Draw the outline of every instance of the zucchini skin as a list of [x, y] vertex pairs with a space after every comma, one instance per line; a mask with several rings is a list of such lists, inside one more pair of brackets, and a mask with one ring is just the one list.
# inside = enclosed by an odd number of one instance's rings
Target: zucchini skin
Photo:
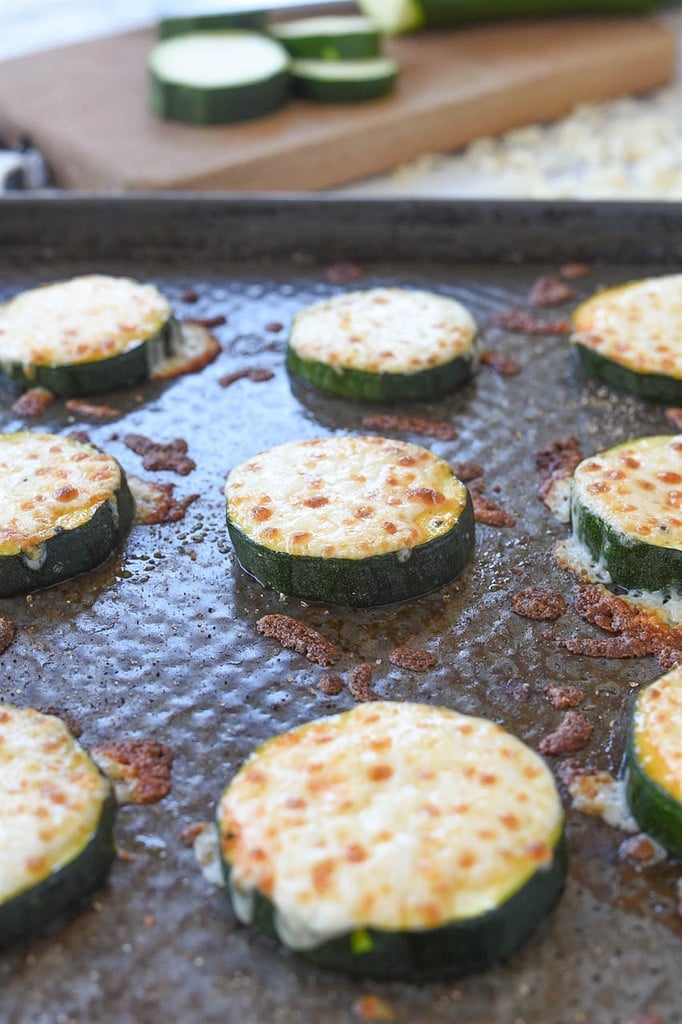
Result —
[[76, 902], [99, 883], [107, 873], [115, 857], [114, 826], [117, 804], [112, 790], [103, 805], [97, 827], [86, 846], [76, 857], [36, 885], [14, 896], [0, 906], [0, 947], [40, 931], [71, 904]]
[[574, 348], [580, 363], [588, 374], [619, 390], [633, 393], [644, 399], [661, 402], [682, 403], [682, 380], [662, 374], [652, 373], [641, 373], [611, 359], [578, 342], [574, 342]]
[[[564, 887], [567, 869], [566, 838], [562, 830], [549, 867], [535, 871], [525, 884], [499, 907], [479, 917], [453, 922], [428, 930], [390, 932], [373, 928], [358, 928], [362, 935], [362, 951], [357, 950], [353, 932], [336, 937], [311, 950], [297, 950], [295, 954], [320, 967], [381, 980], [397, 980], [417, 983], [445, 980], [486, 970], [512, 954], [531, 934], [557, 903]], [[255, 891], [253, 924], [271, 938], [279, 942], [273, 905], [264, 895]], [[222, 863], [226, 886], [229, 890], [230, 865], [223, 856]]]
[[134, 518], [134, 502], [124, 474], [121, 469], [121, 485], [115, 493], [116, 509], [107, 501], [100, 505], [88, 521], [73, 529], [57, 533], [45, 542], [45, 557], [40, 567], [32, 568], [27, 564], [25, 553], [0, 556], [0, 598], [6, 598], [53, 585], [92, 569], [106, 560], [130, 529]]
[[290, 96], [290, 75], [288, 71], [277, 73], [266, 81], [222, 88], [199, 88], [166, 81], [160, 78], [151, 69], [150, 74], [150, 96], [152, 108], [157, 115], [164, 119], [199, 125], [224, 124], [254, 119], [271, 113], [283, 106]]
[[290, 373], [311, 385], [342, 397], [363, 401], [378, 401], [425, 400], [446, 394], [464, 385], [471, 377], [476, 364], [474, 349], [442, 365], [411, 374], [391, 373], [376, 373], [362, 370], [333, 367], [323, 362], [302, 359], [290, 345], [286, 355], [286, 366]]
[[[401, 32], [422, 28], [439, 27], [482, 20], [584, 13], [591, 14], [606, 14], [637, 13], [651, 10], [661, 5], [661, 0], [411, 0], [411, 19], [396, 27], [392, 26], [385, 30]], [[358, 6], [370, 17], [373, 8], [377, 10], [378, 0], [368, 2], [359, 1]]]
[[370, 607], [397, 603], [428, 594], [459, 576], [473, 552], [475, 537], [475, 527], [472, 500], [467, 490], [466, 503], [458, 520], [449, 532], [412, 549], [408, 559], [402, 559], [399, 551], [360, 559], [326, 558], [311, 556], [297, 556], [267, 548], [251, 539], [227, 517], [227, 527], [238, 560], [242, 567], [260, 583], [288, 596], [329, 604], [356, 607]]
[[646, 543], [628, 538], [610, 526], [601, 518], [580, 503], [572, 512], [573, 529], [579, 540], [587, 547], [595, 561], [603, 561], [614, 583], [630, 589], [659, 590], [682, 585], [682, 551]]
[[171, 316], [158, 333], [126, 351], [105, 359], [60, 365], [25, 365], [19, 362], [2, 360], [0, 368], [4, 374], [25, 388], [41, 386], [58, 396], [73, 397], [88, 395], [131, 387], [148, 379], [155, 361], [151, 354], [158, 350], [160, 359], [171, 355], [177, 349], [181, 332], [180, 324]]
[[159, 39], [165, 39], [198, 31], [206, 31], [238, 28], [258, 30], [265, 30], [267, 23], [267, 13], [265, 9], [255, 9], [232, 13], [184, 15], [162, 17], [157, 26]]

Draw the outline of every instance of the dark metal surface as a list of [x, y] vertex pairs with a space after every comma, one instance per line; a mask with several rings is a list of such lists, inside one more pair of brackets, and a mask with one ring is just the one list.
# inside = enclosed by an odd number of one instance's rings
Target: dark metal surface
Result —
[[[523, 304], [534, 278], [568, 261], [589, 260], [594, 269], [575, 285], [582, 296], [598, 285], [678, 268], [682, 253], [682, 208], [677, 206], [391, 203], [272, 199], [85, 199], [75, 198], [0, 202], [0, 299], [42, 281], [93, 271], [121, 273], [156, 282], [168, 293], [181, 317], [227, 316], [217, 331], [224, 353], [200, 374], [105, 397], [122, 415], [108, 424], [79, 420], [59, 402], [29, 426], [61, 432], [82, 428], [131, 472], [175, 484], [178, 495], [201, 494], [181, 524], [134, 528], [120, 556], [89, 576], [39, 594], [1, 602], [20, 627], [17, 640], [0, 660], [1, 698], [22, 705], [67, 707], [84, 726], [83, 743], [120, 735], [159, 737], [176, 750], [173, 794], [157, 807], [121, 810], [116, 831], [122, 853], [107, 883], [48, 935], [0, 954], [0, 1021], [9, 1024], [151, 1024], [155, 1022], [352, 1022], [358, 996], [372, 993], [389, 1002], [399, 1023], [622, 1024], [646, 1013], [679, 1024], [679, 932], [672, 866], [636, 873], [617, 859], [621, 833], [572, 812], [569, 817], [570, 882], [556, 914], [512, 961], [482, 976], [428, 987], [351, 981], [299, 963], [234, 921], [220, 894], [207, 885], [179, 837], [183, 825], [209, 817], [233, 770], [258, 742], [279, 730], [352, 705], [348, 692], [329, 700], [314, 688], [323, 671], [255, 634], [255, 620], [266, 611], [286, 611], [321, 629], [344, 650], [341, 673], [363, 660], [374, 664], [374, 687], [383, 698], [428, 701], [498, 720], [533, 747], [561, 718], [541, 693], [547, 683], [576, 684], [586, 691], [595, 733], [582, 758], [614, 771], [620, 764], [627, 711], [637, 686], [661, 674], [653, 659], [619, 662], [570, 656], [543, 637], [543, 626], [511, 614], [510, 594], [535, 582], [570, 594], [572, 582], [551, 563], [551, 545], [566, 533], [536, 498], [535, 451], [553, 437], [575, 432], [586, 453], [633, 436], [670, 431], [662, 408], [612, 393], [578, 376], [564, 338], [511, 336], [486, 326], [493, 312]], [[440, 290], [467, 303], [484, 327], [483, 345], [516, 358], [523, 370], [507, 379], [484, 367], [469, 387], [441, 401], [390, 410], [452, 421], [460, 433], [456, 441], [420, 441], [450, 461], [479, 460], [486, 470], [487, 493], [518, 517], [513, 528], [478, 527], [476, 555], [461, 580], [417, 602], [367, 611], [305, 606], [264, 591], [234, 565], [224, 526], [223, 481], [229, 468], [258, 450], [292, 439], [360, 429], [367, 408], [292, 386], [282, 365], [287, 326], [297, 308], [344, 287], [329, 282], [327, 268], [340, 259], [361, 263], [365, 275], [352, 288], [389, 283]], [[120, 438], [135, 431], [164, 442], [183, 436], [198, 467], [189, 477], [146, 473]], [[421, 676], [390, 666], [387, 654], [400, 641], [436, 652], [439, 666]], [[271, 368], [276, 376], [264, 384], [243, 380], [223, 390], [217, 378], [245, 365]], [[27, 425], [10, 411], [14, 393], [0, 384], [1, 430]], [[557, 626], [563, 632], [588, 631], [570, 612]], [[192, 305], [181, 298], [189, 287], [200, 296]], [[519, 700], [519, 683], [529, 683], [527, 700]]]

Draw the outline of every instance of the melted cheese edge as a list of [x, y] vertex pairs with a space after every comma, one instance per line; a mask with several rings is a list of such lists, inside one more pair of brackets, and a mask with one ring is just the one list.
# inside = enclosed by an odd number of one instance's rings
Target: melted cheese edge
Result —
[[225, 490], [229, 520], [253, 540], [269, 549], [293, 554], [329, 558], [359, 559], [391, 552], [408, 551], [452, 530], [466, 505], [466, 488], [455, 476], [447, 463], [419, 446], [379, 437], [337, 437], [288, 443], [258, 455], [230, 472]]
[[60, 720], [31, 709], [21, 709], [0, 703], [0, 833], [3, 837], [0, 852], [0, 903], [35, 885], [76, 857], [85, 847], [97, 828], [103, 804], [109, 796], [109, 784]]
[[674, 799], [682, 804], [682, 667], [673, 670], [644, 689], [637, 698], [634, 714], [634, 741], [636, 757], [650, 779], [662, 787]]
[[573, 318], [573, 340], [636, 372], [660, 374], [682, 380], [682, 347], [679, 340], [682, 335], [682, 273], [642, 280], [600, 292], [577, 308]]
[[34, 550], [59, 532], [75, 529], [87, 522], [104, 502], [113, 501], [122, 481], [120, 466], [114, 458], [90, 446], [70, 439], [42, 433], [19, 432], [15, 434], [0, 435], [0, 557], [24, 553], [29, 557], [40, 558], [40, 552]]
[[572, 506], [582, 505], [627, 538], [663, 548], [682, 550], [682, 435], [639, 438], [582, 461], [574, 472]]
[[289, 344], [300, 358], [340, 368], [391, 374], [413, 374], [440, 366], [466, 354], [472, 354], [478, 326], [467, 309], [455, 300], [428, 292], [395, 288], [378, 288], [364, 292], [350, 292], [335, 296], [299, 312], [294, 319]]
[[537, 754], [492, 722], [425, 705], [374, 702], [333, 717], [312, 722], [267, 742], [249, 759], [225, 791], [218, 812], [223, 854], [232, 866], [231, 878], [236, 914], [249, 921], [255, 889], [267, 896], [275, 907], [280, 936], [293, 948], [310, 948], [331, 937], [362, 926], [391, 930], [432, 928], [453, 920], [475, 917], [494, 909], [522, 886], [537, 869], [550, 865], [563, 823], [563, 811], [551, 772]]
[[170, 303], [154, 286], [141, 284], [130, 279], [96, 275], [88, 275], [47, 285], [21, 293], [0, 308], [0, 364], [19, 363], [25, 366], [58, 366], [82, 363], [114, 357], [155, 336], [173, 314]]

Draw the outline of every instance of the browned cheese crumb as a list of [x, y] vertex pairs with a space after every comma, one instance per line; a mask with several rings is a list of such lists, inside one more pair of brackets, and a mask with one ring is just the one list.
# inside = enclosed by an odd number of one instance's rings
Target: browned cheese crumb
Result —
[[591, 271], [591, 265], [581, 262], [569, 262], [564, 264], [560, 268], [560, 275], [567, 280], [575, 280], [587, 276]]
[[618, 851], [619, 859], [629, 862], [639, 870], [652, 866], [666, 858], [666, 852], [652, 838], [644, 833], [639, 833], [628, 837], [619, 844]]
[[205, 832], [208, 828], [213, 827], [209, 822], [193, 822], [181, 828], [180, 839], [182, 843], [188, 846], [192, 846], [198, 837]]
[[575, 299], [576, 291], [560, 277], [552, 274], [540, 276], [531, 288], [528, 298], [529, 304], [536, 307], [550, 307]]
[[483, 484], [480, 479], [475, 486], [469, 488], [476, 522], [496, 527], [512, 527], [516, 521], [515, 517], [487, 498], [482, 494]]
[[198, 292], [194, 289], [190, 287], [184, 290], [181, 295], [181, 301], [185, 303], [192, 304], [197, 302], [199, 298]]
[[162, 742], [152, 739], [135, 739], [133, 740], [119, 740], [106, 744], [96, 746], [92, 750], [93, 757], [108, 777], [115, 783], [120, 783], [116, 786], [117, 798], [120, 802], [145, 804], [157, 802], [167, 795], [171, 788], [171, 770], [174, 756], [171, 748]]
[[675, 429], [682, 431], [682, 408], [676, 408], [672, 407], [667, 409], [666, 410], [666, 417]]
[[569, 710], [556, 730], [544, 737], [540, 744], [540, 753], [553, 756], [575, 752], [580, 750], [586, 746], [590, 739], [593, 731], [593, 727], [589, 720], [581, 713], [573, 710]]
[[227, 323], [227, 317], [224, 315], [216, 315], [212, 317], [198, 318], [186, 318], [183, 322], [201, 327], [209, 330], [216, 327], [221, 326]]
[[341, 653], [335, 645], [315, 629], [287, 615], [275, 613], [263, 616], [256, 624], [257, 631], [268, 638], [276, 640], [285, 648], [300, 654], [310, 661], [323, 666], [329, 666], [340, 660]]
[[564, 615], [567, 609], [566, 601], [560, 593], [535, 586], [531, 586], [514, 594], [511, 603], [512, 609], [517, 615], [539, 621], [553, 621]]
[[185, 516], [187, 508], [199, 498], [199, 494], [191, 494], [182, 499], [175, 498], [173, 493], [175, 485], [171, 483], [163, 484], [154, 483], [130, 474], [126, 477], [135, 501], [136, 523], [144, 525], [151, 525], [181, 521]]
[[342, 676], [335, 674], [326, 674], [320, 678], [317, 684], [317, 689], [326, 696], [337, 696], [344, 690], [344, 682]]
[[553, 439], [546, 444], [536, 455], [536, 467], [540, 476], [540, 484], [538, 490], [538, 495], [542, 501], [546, 503], [552, 490], [559, 481], [571, 479], [576, 468], [583, 458], [577, 438], [568, 435], [561, 438]]
[[4, 653], [9, 647], [15, 638], [17, 630], [14, 621], [8, 616], [0, 615], [0, 654]]
[[463, 482], [469, 482], [473, 480], [478, 479], [484, 475], [484, 470], [481, 465], [472, 461], [457, 462], [452, 464], [452, 469], [456, 477]]
[[[151, 376], [154, 381], [168, 381], [187, 374], [198, 372], [215, 360], [221, 351], [220, 343], [211, 333], [206, 324], [212, 320], [187, 319], [182, 321], [184, 329], [183, 333], [185, 342], [180, 351], [165, 359], [155, 369]], [[218, 318], [222, 324], [225, 318]]]
[[339, 262], [329, 266], [325, 271], [325, 275], [328, 281], [335, 284], [346, 284], [358, 280], [364, 276], [364, 270], [356, 264], [349, 262]]
[[522, 367], [514, 360], [502, 353], [489, 350], [482, 350], [480, 353], [480, 363], [491, 368], [503, 376], [512, 376], [518, 374]]
[[544, 335], [565, 335], [570, 333], [571, 328], [569, 320], [565, 318], [550, 320], [540, 320], [521, 310], [515, 309], [508, 309], [500, 312], [491, 319], [492, 326], [500, 328], [511, 333], [535, 334]]
[[456, 430], [450, 423], [409, 416], [402, 416], [390, 414], [376, 414], [365, 416], [362, 421], [363, 427], [380, 431], [391, 430], [431, 437], [441, 440], [454, 440], [458, 436]]
[[122, 439], [125, 445], [137, 454], [142, 456], [144, 468], [150, 471], [170, 470], [184, 476], [189, 474], [196, 466], [196, 462], [187, 455], [188, 446], [185, 440], [178, 438], [168, 443], [156, 442], [140, 434], [128, 434]]
[[79, 399], [68, 399], [65, 403], [66, 408], [77, 415], [95, 419], [105, 420], [118, 418], [121, 414], [117, 409], [103, 404], [97, 404]]
[[223, 388], [227, 388], [232, 384], [242, 379], [247, 379], [252, 382], [258, 383], [268, 381], [274, 377], [274, 373], [268, 369], [254, 367], [256, 368], [244, 368], [225, 375], [218, 379], [218, 384]]
[[67, 436], [69, 438], [80, 443], [87, 444], [92, 444], [91, 440], [89, 436], [86, 431], [80, 430], [75, 430], [68, 433]]
[[56, 398], [53, 393], [42, 387], [35, 387], [24, 392], [12, 405], [12, 411], [18, 415], [28, 417], [42, 415]]
[[352, 697], [359, 702], [368, 702], [380, 699], [371, 686], [372, 680], [372, 666], [368, 663], [361, 663], [353, 668], [349, 676], [348, 686]]
[[58, 718], [62, 721], [74, 738], [78, 738], [83, 734], [83, 729], [79, 722], [66, 710], [60, 707], [50, 705], [44, 707], [42, 706], [37, 709], [40, 713]]
[[580, 688], [572, 686], [563, 686], [549, 685], [544, 688], [544, 692], [553, 707], [559, 710], [565, 710], [579, 706], [585, 700], [585, 694]]
[[353, 1013], [362, 1020], [369, 1021], [392, 1021], [396, 1019], [395, 1012], [389, 1003], [374, 995], [369, 994], [359, 996], [353, 1005]]
[[434, 667], [437, 663], [437, 658], [431, 653], [421, 649], [408, 646], [401, 646], [395, 648], [389, 655], [389, 660], [392, 664], [405, 669], [416, 672], [423, 672]]

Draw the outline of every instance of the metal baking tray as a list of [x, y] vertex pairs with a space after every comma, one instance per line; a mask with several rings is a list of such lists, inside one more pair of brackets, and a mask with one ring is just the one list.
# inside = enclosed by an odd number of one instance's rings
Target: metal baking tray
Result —
[[[640, 434], [671, 431], [661, 407], [610, 391], [579, 376], [564, 338], [507, 334], [488, 325], [495, 311], [524, 305], [533, 280], [569, 261], [588, 261], [592, 271], [575, 285], [580, 296], [603, 284], [679, 269], [682, 258], [682, 206], [348, 201], [335, 198], [215, 197], [91, 198], [64, 196], [0, 201], [0, 299], [40, 282], [96, 270], [154, 281], [170, 295], [180, 316], [228, 318], [216, 331], [224, 352], [199, 374], [103, 397], [122, 413], [114, 422], [81, 421], [58, 401], [29, 427], [60, 432], [83, 429], [131, 472], [176, 484], [176, 495], [200, 494], [181, 523], [134, 528], [121, 553], [92, 574], [56, 588], [1, 603], [20, 628], [16, 641], [0, 660], [1, 698], [22, 705], [65, 707], [82, 723], [84, 744], [115, 736], [157, 736], [175, 749], [173, 794], [157, 806], [121, 810], [116, 831], [121, 853], [107, 882], [43, 936], [0, 954], [0, 1020], [5, 1024], [152, 1024], [157, 1021], [258, 1024], [357, 1022], [361, 995], [381, 997], [403, 1024], [620, 1024], [648, 1014], [679, 1024], [679, 934], [672, 865], [637, 873], [617, 857], [623, 834], [569, 810], [570, 880], [559, 908], [520, 952], [487, 974], [436, 985], [379, 984], [315, 970], [235, 922], [221, 894], [207, 885], [179, 837], [184, 825], [211, 817], [224, 784], [253, 746], [277, 731], [352, 706], [348, 691], [331, 700], [315, 689], [323, 670], [257, 635], [254, 622], [267, 611], [287, 612], [324, 631], [343, 651], [342, 674], [362, 660], [373, 663], [374, 689], [387, 700], [424, 700], [495, 719], [534, 747], [561, 719], [541, 693], [547, 683], [576, 684], [585, 690], [595, 733], [579, 759], [616, 771], [620, 763], [627, 712], [637, 687], [661, 674], [654, 660], [594, 660], [568, 654], [543, 637], [544, 627], [510, 612], [510, 594], [533, 583], [571, 593], [572, 581], [552, 564], [551, 547], [566, 531], [536, 498], [535, 452], [550, 439], [574, 432], [587, 453]], [[361, 429], [365, 412], [386, 411], [320, 395], [291, 383], [282, 364], [287, 324], [299, 307], [344, 288], [386, 283], [440, 290], [467, 303], [483, 325], [483, 345], [517, 359], [522, 372], [505, 378], [485, 367], [466, 389], [438, 401], [390, 410], [452, 422], [460, 435], [450, 442], [407, 436], [452, 461], [476, 460], [485, 467], [488, 494], [517, 516], [514, 528], [478, 527], [475, 558], [460, 580], [428, 597], [398, 606], [363, 611], [303, 605], [262, 589], [235, 564], [226, 535], [222, 489], [227, 470], [256, 451], [287, 440]], [[129, 431], [164, 441], [183, 436], [198, 467], [189, 477], [145, 473], [121, 439]], [[393, 646], [405, 642], [427, 648], [439, 657], [435, 670], [419, 676], [394, 667], [386, 660]], [[221, 375], [253, 365], [275, 371], [271, 381], [219, 387]], [[0, 386], [2, 431], [27, 425], [12, 412], [12, 391]], [[355, 263], [363, 275], [348, 286], [330, 281], [330, 266]], [[570, 610], [556, 628], [590, 633]], [[192, 305], [182, 299], [189, 288], [199, 296]]]

